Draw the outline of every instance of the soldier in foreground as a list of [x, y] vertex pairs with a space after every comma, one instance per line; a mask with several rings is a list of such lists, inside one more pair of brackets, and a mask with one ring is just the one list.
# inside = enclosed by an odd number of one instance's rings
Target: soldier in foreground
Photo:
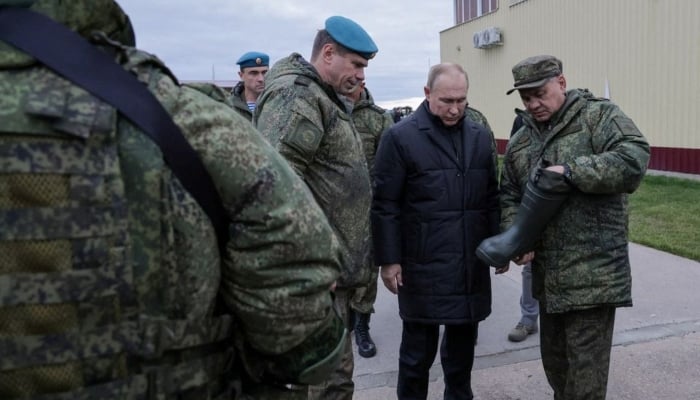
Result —
[[239, 65], [240, 70], [238, 74], [241, 80], [235, 85], [231, 92], [230, 100], [237, 112], [251, 121], [253, 113], [256, 107], [258, 97], [265, 87], [264, 78], [269, 68], [269, 55], [259, 52], [252, 51], [244, 54], [237, 60], [236, 64]]
[[[322, 381], [336, 366], [347, 336], [342, 322], [333, 310], [330, 288], [340, 273], [339, 248], [333, 231], [305, 185], [270, 145], [230, 107], [178, 82], [158, 58], [132, 47], [135, 41], [129, 19], [113, 0], [33, 1], [0, 1], [1, 36], [18, 16], [41, 19], [70, 34], [67, 28], [85, 37], [109, 63], [113, 59], [141, 81], [169, 114], [210, 175], [229, 221], [218, 248], [215, 225], [165, 160], [168, 154], [112, 106], [47, 67], [44, 63], [0, 39], [0, 97], [3, 113], [0, 125], [0, 301], [0, 399], [35, 397], [65, 399], [220, 399], [239, 398], [270, 399], [307, 398], [306, 385]], [[43, 42], [40, 31], [21, 21], [14, 30]], [[46, 15], [64, 26], [40, 16]]]
[[525, 59], [512, 68], [514, 86], [507, 93], [518, 90], [525, 109], [516, 111], [523, 119], [524, 125], [509, 141], [505, 155], [501, 183], [502, 226], [506, 231], [481, 243], [476, 255], [493, 265], [504, 265], [511, 259], [520, 266], [531, 261], [533, 277], [533, 292], [540, 305], [540, 338], [542, 362], [548, 381], [554, 392], [554, 399], [579, 400], [604, 400], [606, 395], [616, 307], [632, 306], [630, 263], [628, 253], [628, 222], [627, 195], [637, 189], [645, 173], [649, 159], [649, 145], [632, 120], [610, 101], [595, 97], [586, 90], [567, 90], [561, 61], [553, 56], [541, 55]]
[[[369, 91], [363, 81], [360, 86], [350, 97], [354, 103], [352, 114], [352, 120], [361, 138], [368, 168], [371, 172], [373, 167], [375, 154], [382, 134], [393, 124], [393, 120], [389, 112], [376, 105]], [[368, 267], [370, 271], [370, 278], [368, 284], [354, 290], [350, 303], [350, 307], [354, 316], [354, 335], [359, 355], [366, 358], [373, 357], [376, 353], [376, 346], [369, 333], [369, 327], [370, 317], [373, 312], [377, 294], [378, 266], [374, 265], [373, 258], [371, 255]]]
[[[369, 278], [369, 213], [371, 198], [370, 180], [361, 141], [352, 123], [350, 113], [354, 104], [346, 97], [356, 90], [364, 79], [364, 70], [377, 51], [376, 45], [364, 29], [352, 20], [334, 15], [326, 20], [324, 29], [318, 31], [314, 41], [310, 63], [296, 52], [277, 62], [268, 73], [266, 87], [258, 100], [258, 107], [254, 116], [254, 124], [290, 163], [296, 172], [303, 178], [326, 215], [341, 245], [342, 257], [342, 269], [336, 292], [335, 303], [348, 324], [349, 298], [353, 288], [366, 285]], [[340, 367], [324, 384], [310, 389], [311, 398], [338, 399], [351, 399], [354, 389], [352, 378], [354, 365], [351, 342], [348, 337]]]

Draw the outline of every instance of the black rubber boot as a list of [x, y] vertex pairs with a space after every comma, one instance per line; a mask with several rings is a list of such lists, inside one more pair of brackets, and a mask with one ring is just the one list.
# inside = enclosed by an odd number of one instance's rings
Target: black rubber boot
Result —
[[568, 197], [571, 187], [562, 174], [539, 168], [527, 183], [524, 195], [512, 225], [504, 232], [486, 239], [477, 247], [476, 254], [480, 259], [491, 266], [498, 267], [508, 265], [511, 259], [531, 251], [548, 223], [558, 211], [560, 207]]
[[376, 353], [376, 347], [369, 333], [369, 326], [370, 314], [356, 312], [356, 317], [354, 329], [355, 335], [355, 339], [358, 349], [359, 355], [365, 358], [372, 358]]

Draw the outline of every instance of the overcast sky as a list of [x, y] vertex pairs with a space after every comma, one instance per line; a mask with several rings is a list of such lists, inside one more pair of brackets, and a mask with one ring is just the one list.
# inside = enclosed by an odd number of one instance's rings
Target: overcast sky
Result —
[[428, 68], [440, 61], [439, 32], [453, 25], [453, 7], [451, 1], [436, 0], [174, 0], [116, 0], [131, 18], [136, 32], [137, 46], [160, 57], [181, 80], [226, 80], [238, 80], [236, 60], [242, 53], [253, 50], [270, 54], [271, 63], [296, 51], [309, 59], [315, 32], [323, 27], [326, 18], [333, 15], [350, 17], [364, 27], [373, 38], [379, 49], [377, 56], [370, 61], [366, 73], [367, 86], [377, 102], [422, 96]]

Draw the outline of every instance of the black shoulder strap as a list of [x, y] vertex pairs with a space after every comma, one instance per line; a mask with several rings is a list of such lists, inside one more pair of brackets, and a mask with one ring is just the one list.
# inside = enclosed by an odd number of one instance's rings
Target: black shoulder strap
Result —
[[0, 39], [29, 54], [57, 73], [118, 109], [122, 115], [144, 131], [160, 148], [168, 165], [189, 193], [193, 196], [209, 217], [216, 230], [220, 247], [222, 251], [229, 235], [229, 219], [213, 182], [201, 160], [167, 112], [147, 87], [108, 56], [73, 31], [43, 15], [23, 8], [9, 7], [0, 7]]
[[298, 75], [294, 82], [297, 85], [306, 86], [306, 87], [310, 86], [310, 85], [312, 81], [309, 77], [302, 75]]

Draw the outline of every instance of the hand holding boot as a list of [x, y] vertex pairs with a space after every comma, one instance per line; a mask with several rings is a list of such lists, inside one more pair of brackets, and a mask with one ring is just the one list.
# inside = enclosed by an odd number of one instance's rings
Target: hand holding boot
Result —
[[568, 197], [568, 193], [572, 190], [569, 180], [562, 172], [566, 171], [566, 167], [562, 165], [557, 165], [544, 168], [536, 168], [527, 183], [520, 206], [512, 224], [506, 231], [500, 234], [486, 239], [478, 246], [476, 253], [479, 258], [490, 265], [497, 266], [507, 265], [511, 259], [533, 250], [535, 244], [546, 226]]

